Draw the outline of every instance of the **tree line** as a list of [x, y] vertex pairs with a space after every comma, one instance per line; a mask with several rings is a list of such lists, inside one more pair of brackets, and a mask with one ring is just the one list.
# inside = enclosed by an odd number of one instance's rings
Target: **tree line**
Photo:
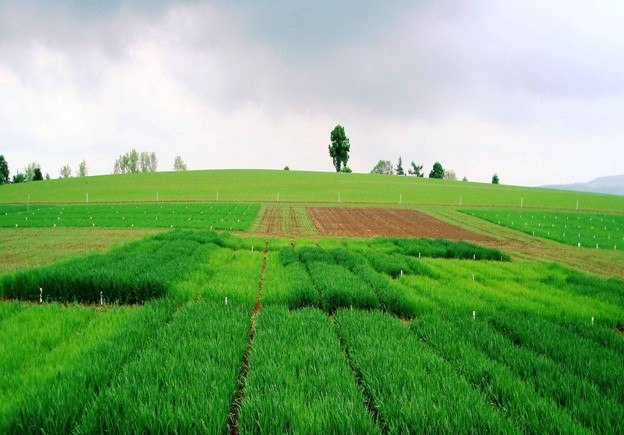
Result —
[[[351, 170], [347, 165], [351, 148], [349, 140], [342, 125], [338, 125], [330, 132], [330, 137], [329, 154], [332, 159], [336, 172], [351, 172]], [[403, 166], [403, 162], [400, 156], [395, 167], [389, 160], [379, 160], [371, 171], [371, 174], [397, 175], [402, 176], [409, 175], [419, 177], [424, 177], [423, 164], [416, 164], [412, 159], [406, 173]], [[440, 162], [435, 162], [429, 174], [429, 178], [438, 179], [442, 179], [457, 180], [456, 172], [450, 169], [445, 170]], [[492, 177], [492, 184], [499, 184], [499, 176], [495, 173]], [[463, 181], [468, 181], [466, 177], [463, 177]]]
[[[156, 172], [158, 165], [158, 160], [155, 152], [137, 152], [134, 148], [132, 150], [121, 155], [114, 161], [113, 174], [119, 174], [144, 172]], [[9, 166], [7, 161], [3, 155], [0, 155], [0, 184], [22, 183], [24, 182], [39, 181], [51, 178], [48, 172], [44, 176], [40, 164], [36, 162], [32, 162], [25, 168], [23, 172], [18, 171], [11, 177]], [[62, 166], [59, 172], [59, 178], [84, 177], [88, 176], [88, 168], [86, 160], [82, 160], [75, 171], [68, 165]], [[187, 170], [187, 166], [180, 156], [176, 156], [173, 165], [174, 171], [183, 171]]]

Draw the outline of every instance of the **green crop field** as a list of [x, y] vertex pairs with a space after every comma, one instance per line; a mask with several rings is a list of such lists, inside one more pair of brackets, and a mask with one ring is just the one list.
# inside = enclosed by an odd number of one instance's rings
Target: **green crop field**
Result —
[[462, 210], [467, 214], [484, 219], [490, 222], [540, 237], [546, 238], [578, 247], [613, 250], [624, 249], [624, 215], [618, 215], [598, 213], [530, 210], [505, 209], [493, 210], [476, 209], [471, 210]]
[[624, 281], [585, 274], [559, 265], [513, 259], [501, 251], [463, 242], [402, 238], [350, 239], [267, 239], [181, 229], [153, 234], [103, 252], [91, 253], [33, 268], [20, 268], [0, 277], [0, 433], [186, 432], [297, 433], [506, 432], [622, 433], [624, 422]]
[[378, 175], [266, 170], [212, 170], [99, 176], [53, 180], [0, 186], [0, 203], [26, 204], [79, 203], [118, 202], [195, 201], [265, 202], [348, 203], [408, 204], [431, 204], [514, 207], [518, 207], [522, 204], [526, 207], [574, 209], [578, 201], [580, 209], [619, 211], [624, 210], [624, 197], [620, 196], [583, 193], [489, 184], [421, 178]]
[[[0, 187], [0, 433], [450, 433], [624, 433], [624, 230], [624, 197], [407, 177], [284, 171], [241, 170], [119, 175], [33, 182]], [[394, 237], [326, 238], [306, 207], [320, 203], [336, 206], [365, 204], [416, 209], [478, 235], [473, 242]]]
[[240, 231], [247, 230], [257, 215], [259, 208], [258, 204], [190, 203], [152, 203], [150, 204], [124, 204], [42, 205], [25, 206], [19, 205], [0, 205], [0, 227], [12, 228], [79, 227], [132, 228], [189, 228]]

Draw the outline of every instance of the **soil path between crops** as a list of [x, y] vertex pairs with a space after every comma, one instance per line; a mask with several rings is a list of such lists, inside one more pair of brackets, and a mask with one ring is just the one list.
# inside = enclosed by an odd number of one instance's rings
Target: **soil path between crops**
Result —
[[263, 259], [261, 275], [258, 285], [258, 289], [254, 306], [251, 315], [251, 325], [249, 337], [243, 357], [238, 379], [237, 384], [237, 389], [233, 400], [228, 418], [228, 432], [233, 435], [239, 435], [238, 421], [244, 395], [245, 385], [246, 378], [249, 370], [249, 360], [256, 331], [257, 317], [260, 311], [261, 307], [262, 290], [267, 266], [268, 241], [266, 241], [265, 248], [263, 252]]

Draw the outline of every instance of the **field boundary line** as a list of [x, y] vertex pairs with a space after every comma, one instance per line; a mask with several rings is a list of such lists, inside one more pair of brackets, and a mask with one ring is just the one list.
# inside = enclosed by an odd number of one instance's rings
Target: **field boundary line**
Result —
[[389, 434], [388, 424], [377, 408], [372, 392], [368, 389], [363, 381], [363, 377], [362, 373], [353, 362], [350, 355], [349, 349], [346, 343], [342, 338], [339, 331], [339, 327], [336, 326], [334, 316], [330, 314], [329, 319], [334, 333], [339, 342], [344, 353], [347, 365], [353, 376], [356, 384], [358, 388], [362, 393], [365, 408], [371, 417], [373, 421], [379, 428], [382, 434]]
[[249, 362], [255, 336], [257, 323], [257, 318], [261, 308], [261, 304], [262, 292], [267, 264], [268, 240], [265, 240], [265, 248], [263, 252], [263, 259], [261, 275], [258, 285], [258, 289], [254, 306], [251, 315], [251, 324], [248, 341], [245, 349], [237, 382], [237, 388], [232, 403], [227, 423], [227, 433], [234, 435], [238, 435], [239, 431], [238, 422], [244, 396], [246, 379], [249, 369]]

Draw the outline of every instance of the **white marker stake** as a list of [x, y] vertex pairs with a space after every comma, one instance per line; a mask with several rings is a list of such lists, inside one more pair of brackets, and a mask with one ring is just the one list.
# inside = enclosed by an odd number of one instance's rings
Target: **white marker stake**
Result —
[[591, 324], [593, 327], [594, 323], [594, 317], [592, 317], [591, 320]]
[[472, 276], [473, 282], [475, 279], [475, 275], [473, 272]]
[[226, 295], [225, 300], [225, 304], [227, 307], [228, 303], [228, 298]]
[[42, 303], [43, 302], [42, 297], [42, 288], [40, 288], [40, 294], [39, 303]]
[[251, 246], [251, 252], [255, 251], [254, 250], [254, 246]]
[[103, 306], [103, 293], [101, 290], [100, 295], [100, 306]]
[[421, 258], [421, 254], [420, 251], [418, 256], [420, 257], [418, 258]]
[[473, 311], [472, 315], [473, 313], [473, 320], [476, 320], [476, 311]]
[[87, 191], [86, 196], [86, 202], [89, 203], [89, 195]]
[[476, 254], [473, 254], [473, 260], [476, 260]]
[[403, 275], [403, 271], [401, 268], [400, 273], [400, 277], [404, 276]]
[[523, 208], [523, 198], [521, 198], [521, 208]]

